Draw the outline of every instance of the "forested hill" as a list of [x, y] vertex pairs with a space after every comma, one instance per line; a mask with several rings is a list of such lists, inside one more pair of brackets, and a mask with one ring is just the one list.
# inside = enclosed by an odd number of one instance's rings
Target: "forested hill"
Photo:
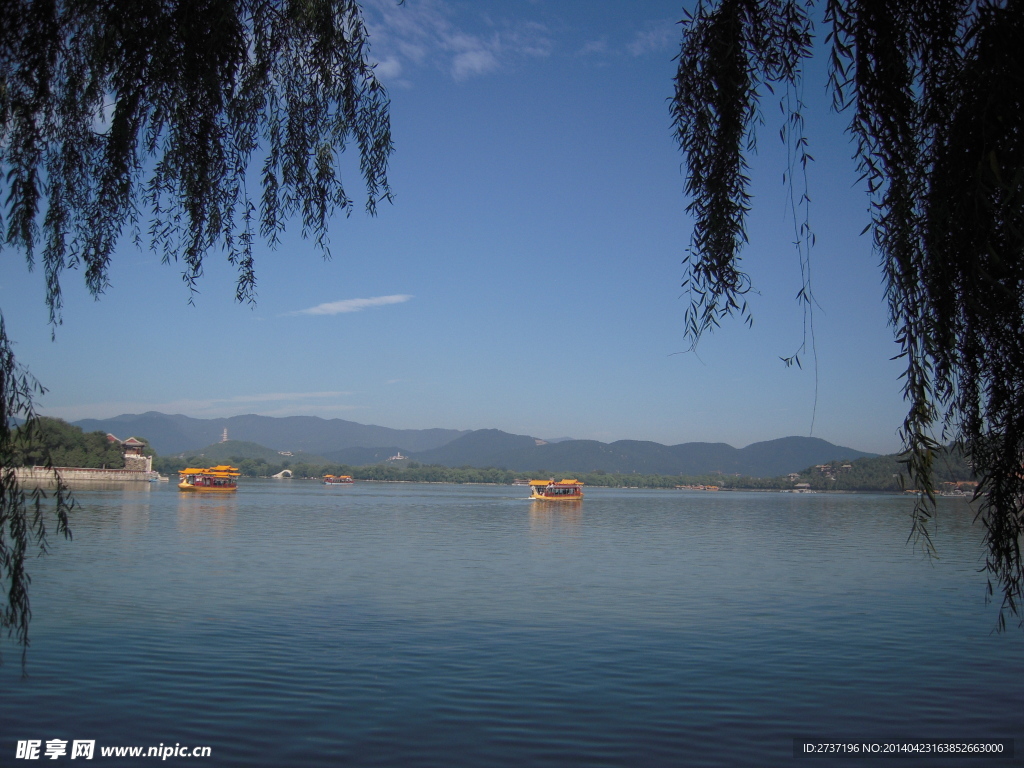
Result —
[[[898, 455], [885, 455], [861, 459], [851, 462], [837, 461], [809, 467], [801, 473], [800, 481], [809, 483], [812, 489], [843, 491], [897, 491], [904, 490], [903, 466]], [[978, 480], [960, 449], [946, 447], [936, 452], [934, 467], [934, 480], [939, 490], [946, 490], [944, 484]]]
[[[15, 434], [16, 464], [20, 466], [43, 465], [48, 450], [53, 466], [97, 468], [124, 468], [124, 461], [121, 444], [108, 441], [105, 431], [85, 432], [79, 427], [54, 418], [40, 417], [38, 427], [29, 440], [19, 427]], [[126, 434], [118, 437], [126, 438], [130, 436]], [[136, 438], [145, 443], [145, 438]]]
[[410, 456], [419, 463], [449, 466], [494, 467], [527, 472], [542, 470], [583, 473], [594, 471], [670, 475], [702, 475], [716, 473], [757, 477], [769, 477], [802, 471], [809, 466], [836, 460], [852, 460], [875, 455], [833, 444], [817, 438], [789, 437], [752, 444], [739, 450], [725, 443], [690, 443], [668, 446], [653, 442], [624, 440], [608, 444], [596, 441], [578, 440], [538, 444], [534, 438], [491, 430], [477, 430], [434, 450], [414, 453]]

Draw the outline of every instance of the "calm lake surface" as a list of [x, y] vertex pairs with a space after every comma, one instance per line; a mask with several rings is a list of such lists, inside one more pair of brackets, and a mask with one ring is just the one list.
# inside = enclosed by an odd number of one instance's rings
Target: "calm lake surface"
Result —
[[154, 764], [154, 760], [100, 757], [100, 745], [210, 745], [209, 759], [168, 758], [167, 763], [218, 766], [853, 766], [864, 760], [793, 758], [793, 738], [863, 741], [1016, 739], [1014, 759], [917, 759], [911, 765], [1024, 765], [1024, 631], [994, 632], [998, 606], [986, 605], [980, 529], [967, 502], [943, 499], [934, 537], [942, 559], [930, 561], [907, 543], [911, 499], [880, 495], [810, 495], [589, 489], [579, 505], [532, 502], [516, 487], [360, 483], [350, 487], [246, 479], [232, 498], [180, 494], [173, 483], [139, 489], [78, 491], [72, 543], [51, 536], [51, 554], [31, 562], [33, 619], [27, 678], [22, 679], [17, 648], [5, 638], [0, 681], [0, 765], [40, 764], [14, 759], [18, 739], [96, 740], [95, 764]]

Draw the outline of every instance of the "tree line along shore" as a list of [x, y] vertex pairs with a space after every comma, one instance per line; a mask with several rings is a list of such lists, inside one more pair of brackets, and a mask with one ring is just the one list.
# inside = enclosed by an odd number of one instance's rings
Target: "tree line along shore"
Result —
[[[154, 457], [153, 468], [163, 474], [173, 475], [185, 467], [230, 462], [246, 477], [270, 477], [288, 469], [295, 478], [320, 479], [326, 474], [350, 475], [357, 480], [402, 482], [512, 484], [516, 479], [573, 476], [589, 486], [651, 488], [716, 487], [722, 490], [749, 490], [782, 491], [788, 490], [901, 492], [904, 488], [899, 457], [890, 455], [820, 464], [780, 477], [755, 477], [718, 473], [698, 475], [675, 475], [597, 471], [582, 472], [556, 467], [540, 467], [526, 472], [490, 467], [426, 465], [408, 459], [362, 466], [356, 466], [315, 460], [310, 457], [281, 455], [274, 451], [272, 459], [230, 454], [230, 448], [225, 446], [224, 453], [213, 457], [197, 451], [178, 456], [159, 456], [147, 447], [147, 452]], [[103, 432], [86, 432], [59, 419], [41, 418], [33, 435], [24, 435], [17, 443], [19, 464], [26, 466], [42, 464], [48, 452], [53, 465], [98, 468], [120, 468], [125, 465], [121, 453]], [[976, 478], [960, 451], [946, 447], [940, 451], [935, 463], [938, 487], [968, 484]]]

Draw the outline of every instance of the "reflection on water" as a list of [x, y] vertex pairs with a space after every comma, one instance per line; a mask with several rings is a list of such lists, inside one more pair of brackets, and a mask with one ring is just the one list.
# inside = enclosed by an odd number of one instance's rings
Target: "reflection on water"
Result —
[[[146, 482], [118, 483], [112, 482], [73, 481], [68, 483], [75, 505], [69, 521], [73, 538], [83, 525], [103, 525], [106, 520], [125, 534], [143, 534], [149, 525], [153, 495], [152, 483]], [[48, 496], [52, 499], [52, 491], [47, 491]]]
[[121, 508], [120, 523], [123, 532], [141, 533], [148, 527], [150, 515], [149, 494], [125, 495]]
[[236, 523], [238, 500], [236, 493], [224, 494], [211, 494], [179, 492], [178, 507], [178, 529], [188, 534], [211, 532], [220, 537], [232, 530]]
[[149, 482], [131, 482], [85, 481], [73, 479], [66, 481], [66, 485], [74, 492], [91, 491], [111, 491], [118, 492], [125, 497], [141, 494], [150, 494], [153, 484]]
[[562, 531], [575, 532], [580, 528], [582, 521], [583, 500], [578, 500], [554, 502], [531, 500], [529, 515], [531, 531], [537, 533], [550, 533], [556, 531]]

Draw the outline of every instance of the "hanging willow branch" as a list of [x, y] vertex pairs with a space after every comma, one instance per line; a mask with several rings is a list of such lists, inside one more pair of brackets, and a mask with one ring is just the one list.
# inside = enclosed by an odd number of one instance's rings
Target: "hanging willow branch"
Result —
[[686, 158], [688, 195], [695, 224], [686, 263], [690, 300], [685, 329], [692, 344], [732, 313], [750, 319], [743, 297], [751, 285], [739, 266], [750, 200], [744, 153], [751, 149], [763, 88], [777, 82], [791, 88], [799, 79], [801, 61], [811, 54], [811, 15], [820, 4], [830, 50], [830, 81], [835, 109], [849, 112], [861, 175], [870, 195], [870, 230], [883, 266], [891, 322], [904, 359], [903, 392], [910, 409], [901, 429], [906, 470], [913, 487], [923, 490], [914, 512], [912, 533], [929, 549], [928, 522], [934, 510], [933, 462], [941, 441], [961, 445], [981, 478], [978, 495], [988, 550], [989, 590], [1001, 592], [1000, 626], [1008, 613], [1018, 616], [1024, 581], [1020, 548], [1024, 514], [1024, 55], [1024, 1], [976, 2], [965, 0], [806, 0], [721, 0], [701, 3], [685, 20], [673, 112], [679, 144]]
[[[2, 317], [0, 319], [0, 423], [9, 425], [21, 421], [19, 429], [0, 429], [0, 582], [3, 586], [6, 599], [0, 606], [0, 629], [15, 637], [22, 648], [22, 664], [24, 668], [28, 644], [28, 631], [31, 612], [28, 591], [30, 578], [25, 569], [25, 560], [34, 545], [41, 553], [46, 551], [46, 521], [47, 495], [38, 487], [28, 492], [19, 486], [14, 466], [26, 447], [33, 443], [39, 421], [33, 409], [33, 397], [45, 391], [30, 373], [16, 362]], [[64, 483], [47, 458], [44, 463], [52, 475], [55, 487], [53, 502], [58, 533], [70, 538], [67, 514], [73, 507], [73, 502]]]
[[[163, 261], [183, 264], [182, 279], [193, 290], [210, 250], [220, 250], [237, 269], [236, 298], [243, 303], [255, 300], [256, 280], [253, 246], [257, 236], [274, 245], [290, 218], [299, 218], [303, 234], [329, 257], [328, 223], [339, 213], [349, 214], [353, 204], [338, 173], [341, 156], [352, 145], [357, 153], [369, 214], [391, 196], [386, 173], [392, 148], [388, 99], [370, 64], [366, 29], [356, 0], [6, 0], [0, 3], [0, 247], [22, 252], [30, 269], [39, 261], [45, 276], [51, 327], [62, 323], [61, 279], [69, 268], [82, 270], [88, 290], [97, 297], [109, 287], [109, 264], [125, 235], [158, 254]], [[11, 471], [9, 445], [16, 420], [30, 417], [35, 384], [15, 361], [7, 334], [0, 332], [0, 399], [7, 405], [0, 417], [0, 462], [4, 465], [0, 496], [0, 569], [5, 591], [4, 624], [26, 646], [29, 613], [23, 559], [29, 529], [45, 544], [44, 529], [28, 509]], [[58, 491], [58, 515], [64, 511]]]

